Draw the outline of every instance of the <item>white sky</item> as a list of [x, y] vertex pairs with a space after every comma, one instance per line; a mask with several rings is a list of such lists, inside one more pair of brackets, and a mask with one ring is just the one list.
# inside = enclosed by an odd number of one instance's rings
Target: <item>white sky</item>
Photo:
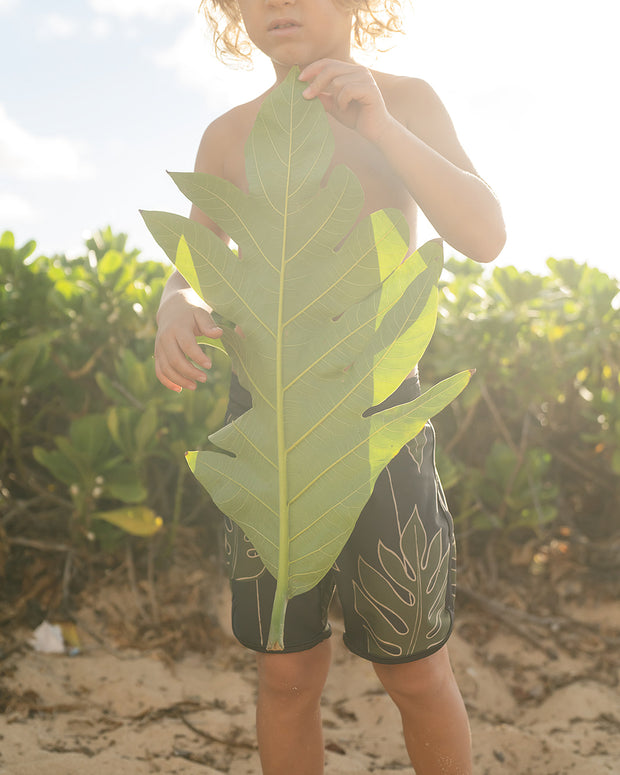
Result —
[[[253, 72], [227, 70], [215, 60], [196, 11], [200, 0], [55, 0], [52, 11], [47, 0], [0, 0], [0, 229], [11, 228], [19, 242], [35, 237], [42, 252], [77, 251], [84, 231], [109, 224], [152, 258], [160, 255], [138, 214], [138, 208], [187, 212], [188, 204], [165, 174], [165, 170], [190, 170], [202, 131], [211, 120], [231, 106], [255, 96], [272, 82], [269, 63], [259, 62]], [[467, 153], [502, 201], [509, 234], [508, 244], [498, 262], [543, 272], [546, 257], [574, 257], [620, 277], [620, 250], [614, 229], [620, 208], [620, 114], [616, 0], [531, 0], [509, 3], [498, 0], [415, 0], [407, 34], [390, 53], [378, 56], [376, 68], [427, 79], [445, 102]], [[434, 235], [427, 224], [420, 235], [425, 239]]]

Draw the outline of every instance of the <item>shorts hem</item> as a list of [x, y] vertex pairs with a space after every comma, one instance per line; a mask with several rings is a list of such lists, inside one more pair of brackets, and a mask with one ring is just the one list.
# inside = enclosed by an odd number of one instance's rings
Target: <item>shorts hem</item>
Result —
[[451, 617], [450, 627], [444, 639], [440, 642], [423, 651], [408, 655], [389, 657], [390, 656], [383, 657], [366, 652], [355, 648], [347, 642], [346, 632], [343, 636], [343, 640], [344, 644], [349, 651], [355, 655], [373, 663], [389, 665], [403, 664], [419, 660], [430, 656], [440, 650], [448, 641], [452, 633], [455, 620]]
[[318, 645], [325, 640], [331, 637], [332, 632], [331, 627], [322, 632], [318, 637], [306, 642], [289, 646], [285, 646], [282, 651], [270, 650], [263, 646], [246, 642], [240, 638], [233, 632], [237, 641], [246, 648], [257, 653], [270, 654], [283, 654], [303, 652], [311, 649]]

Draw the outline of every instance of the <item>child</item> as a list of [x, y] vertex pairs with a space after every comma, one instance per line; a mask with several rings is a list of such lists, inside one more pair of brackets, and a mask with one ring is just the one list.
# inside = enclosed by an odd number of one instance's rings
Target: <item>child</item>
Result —
[[[471, 772], [471, 746], [466, 712], [449, 663], [446, 642], [452, 625], [454, 560], [452, 525], [434, 469], [433, 433], [430, 423], [415, 441], [405, 447], [380, 476], [372, 496], [334, 569], [314, 590], [289, 601], [284, 652], [266, 652], [262, 619], [269, 614], [274, 583], [237, 528], [227, 520], [227, 539], [233, 588], [233, 625], [238, 639], [258, 653], [257, 736], [264, 775], [318, 775], [323, 772], [323, 748], [319, 704], [330, 661], [329, 630], [325, 612], [335, 585], [343, 606], [347, 647], [372, 662], [377, 675], [401, 713], [406, 746], [417, 775], [465, 775]], [[352, 33], [357, 42], [398, 28], [399, 3], [370, 0], [203, 0], [204, 13], [215, 26], [220, 49], [241, 56], [244, 35], [270, 58], [279, 84], [294, 65], [299, 65], [307, 99], [320, 98], [328, 114], [336, 146], [332, 166], [343, 162], [355, 172], [365, 191], [364, 215], [387, 206], [403, 211], [411, 227], [411, 250], [416, 246], [416, 211], [419, 206], [442, 238], [459, 251], [480, 262], [492, 261], [504, 246], [505, 234], [500, 207], [493, 193], [480, 178], [457, 140], [450, 118], [433, 90], [423, 81], [371, 71], [355, 63], [350, 52]], [[441, 614], [424, 623], [428, 647], [409, 648], [396, 631], [410, 631], [425, 609], [417, 587], [391, 586], [407, 604], [410, 620], [398, 619], [386, 600], [363, 606], [368, 591], [359, 575], [360, 565], [376, 563], [379, 545], [415, 580], [422, 571], [404, 539], [404, 521], [415, 513], [426, 531], [440, 531], [444, 546], [450, 547], [450, 559], [440, 583], [445, 591]], [[196, 336], [220, 337], [222, 333], [211, 317], [209, 308], [175, 272], [166, 285], [159, 311], [155, 353], [157, 378], [171, 390], [193, 389], [207, 378], [189, 359], [208, 369], [211, 362], [196, 343]], [[243, 148], [265, 94], [222, 115], [206, 129], [197, 154], [196, 170], [220, 176], [247, 191]], [[233, 378], [228, 420], [248, 410], [251, 398]], [[410, 400], [418, 390], [416, 364], [412, 363], [412, 372], [392, 400]], [[206, 214], [193, 207], [191, 217], [228, 239]], [[445, 622], [437, 636], [436, 621]]]

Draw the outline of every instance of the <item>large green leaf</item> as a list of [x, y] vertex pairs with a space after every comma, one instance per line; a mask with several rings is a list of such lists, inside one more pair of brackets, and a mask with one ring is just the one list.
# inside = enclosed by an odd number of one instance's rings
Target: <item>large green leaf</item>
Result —
[[174, 180], [187, 197], [212, 218], [239, 246], [238, 256], [207, 228], [180, 216], [155, 212], [143, 213], [148, 228], [188, 282], [220, 315], [241, 327], [244, 338], [227, 327], [222, 338], [241, 382], [252, 394], [253, 409], [209, 438], [223, 451], [188, 452], [188, 464], [220, 508], [243, 528], [277, 583], [268, 648], [282, 648], [286, 600], [315, 586], [330, 568], [350, 534], [381, 470], [406, 442], [462, 390], [471, 375], [466, 371], [440, 383], [412, 402], [370, 414], [366, 411], [384, 400], [400, 385], [427, 347], [435, 325], [438, 281], [442, 266], [442, 243], [433, 240], [403, 262], [408, 250], [408, 227], [401, 212], [383, 210], [357, 223], [364, 202], [361, 186], [349, 168], [338, 166], [323, 183], [333, 152], [333, 138], [321, 102], [305, 100], [294, 69], [283, 84], [265, 99], [246, 146], [247, 195], [225, 180], [199, 173], [173, 174]]

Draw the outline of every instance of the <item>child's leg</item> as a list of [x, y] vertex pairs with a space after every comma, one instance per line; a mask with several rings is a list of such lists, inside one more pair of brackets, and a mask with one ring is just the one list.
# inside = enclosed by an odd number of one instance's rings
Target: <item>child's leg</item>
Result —
[[306, 651], [286, 654], [257, 654], [258, 673], [257, 732], [260, 757], [264, 775], [322, 775], [324, 765], [324, 754], [320, 710], [320, 700], [330, 664], [331, 650], [329, 639]]
[[417, 775], [471, 775], [472, 770], [470, 730], [465, 707], [451, 668], [446, 645], [431, 656], [412, 662], [391, 665], [374, 664], [377, 675], [401, 713], [406, 746]]

